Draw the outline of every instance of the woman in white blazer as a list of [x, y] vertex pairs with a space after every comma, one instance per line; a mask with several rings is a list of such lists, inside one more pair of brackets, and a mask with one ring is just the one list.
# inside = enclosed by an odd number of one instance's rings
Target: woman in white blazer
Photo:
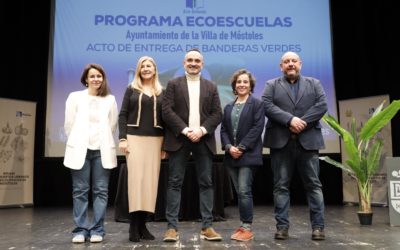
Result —
[[[72, 243], [84, 243], [86, 239], [90, 239], [90, 242], [101, 242], [105, 236], [104, 221], [108, 200], [108, 186], [111, 169], [117, 167], [116, 147], [113, 135], [116, 129], [118, 117], [118, 112], [115, 97], [111, 95], [104, 69], [100, 65], [94, 64], [88, 64], [84, 69], [81, 78], [81, 83], [88, 89], [70, 93], [66, 102], [65, 117], [65, 122], [64, 126], [66, 134], [68, 138], [66, 146], [64, 161], [64, 165], [71, 169], [72, 183], [73, 211], [73, 217], [76, 227], [72, 232], [73, 236]], [[89, 192], [91, 188], [92, 192], [93, 208], [93, 218], [89, 222], [88, 213]]]

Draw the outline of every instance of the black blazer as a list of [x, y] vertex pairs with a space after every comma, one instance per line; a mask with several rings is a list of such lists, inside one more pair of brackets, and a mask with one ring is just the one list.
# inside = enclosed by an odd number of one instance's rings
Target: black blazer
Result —
[[[128, 87], [125, 92], [120, 111], [118, 125], [119, 123], [119, 139], [126, 139], [128, 134], [132, 134], [132, 127], [140, 127], [140, 123], [141, 109], [139, 108], [141, 105], [141, 95], [144, 95], [140, 91], [129, 86]], [[162, 113], [161, 109], [164, 90], [160, 95], [155, 97], [156, 101], [155, 108], [153, 104], [153, 111], [154, 127], [156, 128], [163, 129]]]
[[[186, 76], [182, 76], [171, 80], [168, 82], [165, 95], [163, 99], [162, 108], [162, 112], [163, 120], [166, 126], [166, 133], [165, 135], [163, 149], [167, 151], [176, 151], [182, 147], [185, 138], [181, 133], [184, 128], [188, 127], [189, 117], [189, 105], [190, 103]], [[207, 134], [201, 138], [206, 144], [212, 153], [216, 154], [216, 143], [214, 131], [221, 122], [222, 114], [221, 106], [217, 88], [214, 83], [201, 77], [200, 80], [200, 126], [203, 126], [207, 130]]]
[[[225, 152], [224, 163], [230, 166], [236, 167], [245, 166], [259, 166], [263, 165], [262, 152], [263, 145], [262, 144], [262, 134], [264, 127], [265, 119], [264, 110], [264, 106], [262, 101], [252, 96], [249, 96], [244, 106], [240, 116], [236, 135], [237, 141], [236, 146], [240, 144], [246, 148], [243, 155], [238, 159], [233, 159], [229, 152]], [[223, 119], [221, 125], [221, 136], [222, 150], [225, 150], [225, 146], [228, 144], [234, 145], [233, 130], [231, 117], [231, 113], [234, 106], [235, 100], [225, 106]]]

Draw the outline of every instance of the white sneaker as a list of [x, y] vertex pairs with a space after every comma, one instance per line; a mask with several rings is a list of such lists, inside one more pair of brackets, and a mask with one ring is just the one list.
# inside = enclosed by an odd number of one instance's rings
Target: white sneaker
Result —
[[90, 238], [90, 242], [93, 243], [98, 243], [103, 241], [103, 237], [100, 235], [92, 235]]
[[75, 243], [83, 243], [85, 242], [85, 238], [84, 235], [80, 234], [75, 235], [72, 239], [72, 242]]

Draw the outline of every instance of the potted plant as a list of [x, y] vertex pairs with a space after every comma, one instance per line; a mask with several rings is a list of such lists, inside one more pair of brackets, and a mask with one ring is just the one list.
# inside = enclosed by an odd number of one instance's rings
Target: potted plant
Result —
[[344, 150], [346, 151], [348, 158], [344, 163], [337, 162], [326, 155], [319, 158], [349, 173], [356, 181], [358, 189], [359, 199], [359, 209], [358, 213], [361, 224], [368, 225], [372, 224], [371, 193], [371, 181], [373, 176], [379, 168], [383, 146], [383, 140], [375, 136], [396, 114], [400, 108], [400, 100], [396, 100], [383, 109], [384, 102], [382, 102], [361, 129], [357, 132], [355, 119], [353, 119], [349, 131], [342, 127], [335, 118], [328, 113], [321, 119], [330, 127], [343, 139]]

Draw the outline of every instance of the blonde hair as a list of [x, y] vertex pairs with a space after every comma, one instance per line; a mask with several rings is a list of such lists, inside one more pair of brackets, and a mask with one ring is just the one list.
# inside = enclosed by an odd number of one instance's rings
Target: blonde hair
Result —
[[134, 78], [130, 85], [132, 87], [131, 88], [139, 90], [141, 92], [143, 92], [143, 85], [140, 73], [142, 65], [145, 61], [148, 61], [152, 63], [155, 69], [154, 76], [152, 80], [152, 84], [153, 92], [156, 96], [160, 95], [162, 91], [162, 86], [159, 81], [158, 75], [158, 71], [157, 66], [154, 59], [148, 56], [144, 56], [140, 58], [139, 59], [136, 68]]

